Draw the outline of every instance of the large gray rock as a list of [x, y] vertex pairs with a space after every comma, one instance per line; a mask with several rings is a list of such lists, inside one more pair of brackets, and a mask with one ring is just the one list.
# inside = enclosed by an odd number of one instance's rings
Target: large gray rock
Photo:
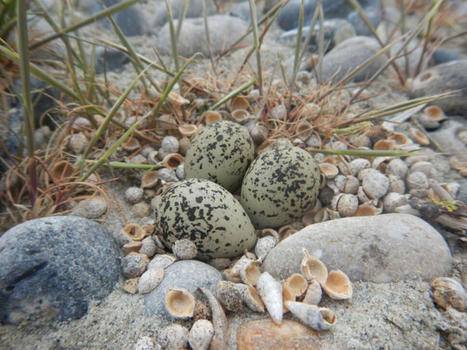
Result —
[[[246, 33], [248, 27], [247, 23], [239, 18], [235, 17], [220, 15], [208, 16], [209, 37], [212, 54], [216, 55], [227, 49]], [[204, 22], [203, 18], [197, 18], [193, 19], [184, 19], [177, 44], [177, 51], [179, 55], [187, 57], [192, 56], [195, 52], [200, 52], [206, 56], [210, 55], [206, 37]], [[168, 23], [160, 30], [157, 42], [157, 46], [160, 51], [165, 54], [171, 54], [171, 45], [169, 24]], [[175, 28], [178, 22], [174, 21]]]
[[[206, 12], [208, 16], [214, 14], [215, 10], [213, 5], [213, 1], [209, 0], [192, 0], [188, 2], [188, 8], [186, 13], [185, 18], [190, 18], [203, 17], [203, 1], [205, 1], [206, 8]], [[167, 8], [164, 1], [162, 2], [159, 9], [155, 15], [155, 20], [154, 24], [159, 27], [162, 26], [168, 22], [168, 15]], [[174, 19], [178, 19], [182, 13], [184, 0], [170, 0], [169, 3], [171, 8], [172, 14]]]
[[411, 97], [420, 97], [438, 94], [445, 92], [458, 90], [458, 93], [454, 96], [433, 102], [447, 113], [458, 113], [467, 116], [467, 59], [463, 59], [449, 62], [437, 65], [429, 69], [424, 71], [415, 78], [411, 84], [410, 89], [410, 93]]
[[59, 320], [74, 319], [81, 317], [87, 312], [89, 300], [106, 297], [112, 290], [119, 277], [119, 251], [109, 232], [104, 228], [92, 221], [82, 218], [70, 216], [59, 216], [30, 220], [12, 228], [0, 236], [0, 322], [16, 324], [23, 322], [55, 318]]
[[264, 270], [281, 279], [287, 278], [293, 273], [300, 271], [300, 264], [302, 257], [302, 247], [306, 248], [311, 254], [322, 255], [321, 259], [327, 266], [329, 270], [339, 269], [345, 272], [352, 281], [359, 280], [382, 283], [418, 278], [429, 279], [447, 274], [450, 270], [452, 258], [448, 247], [442, 236], [431, 226], [420, 218], [405, 214], [387, 214], [371, 217], [356, 217], [334, 220], [308, 226], [278, 244], [268, 255], [263, 264]]
[[157, 288], [145, 296], [145, 304], [147, 312], [169, 320], [170, 316], [166, 311], [164, 302], [166, 291], [172, 288], [184, 288], [188, 290], [193, 294], [201, 287], [208, 288], [211, 292], [216, 293], [218, 282], [223, 279], [221, 273], [211, 266], [196, 260], [183, 260], [175, 263], [166, 268], [164, 278]]
[[[368, 59], [376, 54], [381, 48], [377, 41], [373, 38], [362, 36], [355, 36], [344, 41], [338, 45], [323, 57], [322, 72], [322, 77], [323, 81], [327, 81], [331, 79], [335, 83], [339, 81], [348, 73], [363, 63]], [[361, 72], [355, 76], [353, 80], [357, 82], [365, 80], [369, 78], [383, 66], [385, 61], [383, 57], [379, 57], [378, 59]]]

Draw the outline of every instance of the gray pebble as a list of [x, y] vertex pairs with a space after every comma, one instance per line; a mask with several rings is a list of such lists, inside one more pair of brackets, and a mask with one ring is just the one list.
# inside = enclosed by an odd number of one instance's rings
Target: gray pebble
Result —
[[149, 258], [144, 254], [132, 252], [126, 256], [122, 260], [122, 273], [124, 277], [129, 278], [133, 278], [141, 276], [146, 269], [149, 261]]

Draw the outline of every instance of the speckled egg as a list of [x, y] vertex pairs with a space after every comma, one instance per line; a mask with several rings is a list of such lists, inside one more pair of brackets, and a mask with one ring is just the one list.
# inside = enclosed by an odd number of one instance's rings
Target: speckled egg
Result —
[[233, 257], [241, 255], [245, 249], [252, 250], [256, 241], [256, 237], [252, 223], [239, 202], [225, 189], [219, 185], [210, 181], [202, 179], [187, 179], [171, 186], [161, 194], [156, 202], [155, 215], [157, 232], [166, 246], [170, 248], [178, 239], [188, 239], [195, 243], [198, 250], [197, 258], [206, 259], [224, 257]]
[[230, 191], [234, 191], [240, 187], [244, 175], [249, 165], [254, 158], [254, 145], [248, 131], [245, 127], [229, 121], [222, 121], [210, 125], [201, 130], [192, 141], [185, 158], [185, 174], [186, 178], [200, 178], [210, 180], [222, 186]]
[[288, 224], [302, 217], [305, 212], [313, 208], [318, 194], [320, 183], [320, 175], [317, 164], [309, 153], [297, 147], [280, 146], [260, 154], [250, 166], [243, 180], [240, 201], [256, 228], [276, 227]]

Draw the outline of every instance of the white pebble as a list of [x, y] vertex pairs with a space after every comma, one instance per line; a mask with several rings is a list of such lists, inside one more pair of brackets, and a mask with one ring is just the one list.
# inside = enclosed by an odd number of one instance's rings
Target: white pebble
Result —
[[357, 176], [359, 172], [363, 169], [368, 168], [370, 168], [371, 164], [369, 160], [362, 158], [352, 160], [349, 164], [349, 166], [353, 175], [356, 176]]
[[160, 268], [155, 268], [157, 269], [150, 269], [144, 272], [141, 276], [138, 283], [138, 292], [142, 294], [146, 294], [150, 292], [156, 288], [164, 278], [164, 269]]
[[405, 178], [406, 175], [408, 171], [408, 165], [401, 159], [397, 158], [390, 161], [388, 165], [386, 170], [386, 174], [398, 176], [400, 178]]
[[407, 185], [409, 190], [418, 189], [427, 189], [429, 186], [428, 178], [426, 174], [420, 171], [416, 171], [409, 174], [406, 179]]
[[209, 347], [212, 338], [214, 334], [214, 329], [212, 324], [209, 320], [200, 319], [195, 322], [192, 327], [189, 333], [189, 338], [188, 336], [190, 346], [194, 350], [207, 350]]
[[135, 204], [139, 202], [143, 199], [143, 195], [144, 193], [143, 189], [142, 189], [138, 187], [129, 187], [125, 192], [125, 200], [130, 203], [133, 204]]
[[377, 199], [383, 197], [388, 191], [390, 183], [389, 179], [383, 174], [375, 170], [376, 171], [369, 172], [363, 177], [362, 184], [363, 189], [367, 195], [371, 199]]
[[165, 136], [162, 141], [161, 144], [161, 148], [164, 152], [168, 154], [171, 153], [177, 153], [179, 149], [179, 142], [177, 138], [173, 136]]
[[69, 147], [74, 154], [81, 154], [84, 150], [88, 143], [88, 139], [87, 138], [84, 134], [80, 132], [81, 133], [73, 134], [71, 137], [69, 141]]
[[180, 164], [177, 168], [175, 174], [176, 172], [176, 176], [181, 180], [184, 180], [185, 176], [184, 169], [184, 164]]

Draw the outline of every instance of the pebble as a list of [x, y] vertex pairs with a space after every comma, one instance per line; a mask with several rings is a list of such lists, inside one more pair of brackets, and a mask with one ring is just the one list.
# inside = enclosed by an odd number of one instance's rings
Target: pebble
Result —
[[208, 289], [215, 294], [217, 290], [217, 284], [222, 278], [221, 273], [209, 265], [199, 261], [193, 260], [184, 260], [173, 263], [165, 269], [165, 276], [163, 280], [156, 289], [145, 296], [145, 306], [148, 313], [159, 316], [166, 320], [170, 320], [171, 318], [165, 309], [164, 298], [167, 290], [175, 288], [185, 288], [194, 295], [198, 288], [203, 287]]
[[141, 276], [146, 269], [146, 268], [150, 259], [144, 254], [132, 252], [125, 256], [122, 260], [122, 273], [124, 277], [129, 278], [133, 278]]
[[124, 196], [126, 201], [131, 204], [135, 204], [139, 202], [143, 199], [144, 191], [144, 190], [138, 187], [129, 187], [125, 192]]
[[389, 178], [383, 174], [378, 171], [373, 169], [368, 169], [372, 171], [370, 171], [362, 177], [362, 187], [366, 195], [371, 199], [378, 199], [384, 196], [388, 192], [390, 183]]
[[75, 154], [81, 154], [84, 150], [86, 147], [88, 143], [88, 139], [87, 138], [83, 133], [79, 132], [80, 133], [74, 134], [70, 137], [69, 143], [69, 147], [71, 151]]
[[188, 341], [189, 332], [187, 328], [181, 325], [177, 324], [171, 324], [158, 332], [157, 338], [163, 349], [170, 350], [179, 350], [187, 347]]
[[172, 255], [166, 254], [158, 254], [150, 261], [147, 267], [147, 269], [151, 269], [160, 268], [164, 269], [171, 265], [176, 261], [176, 257]]
[[113, 289], [119, 277], [119, 249], [108, 231], [94, 222], [83, 218], [72, 216], [54, 216], [27, 221], [8, 230], [0, 238], [0, 298], [1, 302], [0, 315], [1, 322], [14, 324], [51, 318], [61, 320], [81, 318], [87, 311], [89, 301], [107, 296]]
[[174, 171], [170, 169], [166, 168], [163, 168], [159, 170], [158, 169], [157, 174], [160, 180], [167, 182], [175, 182], [179, 181]]
[[275, 324], [272, 320], [266, 319], [248, 321], [244, 322], [239, 328], [236, 335], [237, 345], [237, 350], [262, 350], [279, 349], [290, 350], [294, 349], [313, 350], [318, 350], [323, 349], [321, 342], [316, 332], [305, 326], [293, 320], [283, 320], [280, 325]]
[[408, 165], [402, 160], [403, 159], [397, 158], [390, 161], [386, 169], [386, 174], [389, 175], [394, 175], [400, 178], [404, 178], [407, 174], [408, 170]]
[[412, 172], [408, 175], [406, 180], [407, 186], [409, 190], [418, 189], [427, 189], [429, 186], [428, 179], [426, 175], [423, 172], [419, 171], [414, 171], [416, 172]]
[[100, 217], [105, 214], [108, 208], [107, 202], [103, 199], [97, 198], [93, 198], [95, 199], [81, 201], [77, 206], [72, 212], [71, 215], [78, 216], [89, 219], [96, 219]]
[[95, 49], [95, 70], [98, 75], [104, 72], [104, 71], [109, 72], [114, 71], [118, 72], [122, 70], [126, 64], [130, 62], [130, 57], [124, 52], [120, 50], [113, 48], [105, 48], [100, 46]]
[[438, 48], [433, 52], [432, 56], [432, 60], [434, 64], [435, 65], [445, 63], [462, 59], [460, 55], [450, 49]]
[[[198, 17], [203, 18], [203, 0], [192, 0], [188, 2], [188, 8], [185, 17], [187, 19]], [[168, 22], [168, 17], [167, 8], [164, 3], [155, 14], [155, 19], [154, 23], [156, 27], [162, 26]], [[184, 0], [170, 0], [169, 2], [172, 12], [173, 18], [178, 19], [183, 9]], [[215, 10], [212, 1], [206, 1], [206, 11], [208, 16], [214, 14]]]
[[172, 248], [173, 252], [178, 259], [183, 260], [188, 260], [193, 259], [197, 256], [198, 252], [196, 245], [190, 240], [188, 239], [181, 239], [176, 241]]
[[132, 212], [135, 217], [140, 218], [146, 217], [150, 215], [150, 207], [147, 203], [143, 202], [139, 202], [139, 203], [134, 204], [132, 208]]
[[164, 152], [168, 154], [173, 153], [177, 153], [179, 149], [179, 142], [177, 138], [173, 136], [165, 136], [162, 141], [161, 144], [161, 148]]
[[139, 251], [142, 246], [142, 242], [138, 241], [131, 241], [131, 242], [124, 244], [122, 248], [123, 253], [126, 255], [132, 252], [139, 252]]
[[279, 278], [283, 279], [300, 270], [300, 264], [302, 257], [298, 252], [305, 247], [312, 255], [320, 251], [322, 261], [332, 270], [339, 269], [345, 272], [352, 281], [360, 280], [379, 283], [419, 278], [428, 279], [447, 274], [451, 269], [452, 258], [448, 247], [442, 236], [431, 226], [420, 218], [405, 214], [386, 214], [375, 216], [345, 218], [311, 225], [306, 227], [280, 243], [268, 254], [263, 264], [264, 270]]
[[138, 285], [139, 279], [137, 276], [136, 278], [132, 278], [128, 279], [123, 282], [122, 289], [126, 292], [130, 294], [136, 294], [138, 291]]
[[156, 254], [157, 248], [155, 243], [152, 237], [146, 237], [141, 241], [142, 245], [139, 251], [141, 253], [146, 255], [150, 258], [151, 258]]
[[[332, 82], [335, 83], [341, 80], [348, 72], [353, 70], [369, 58], [375, 55], [380, 49], [378, 42], [373, 38], [362, 36], [355, 36], [344, 41], [335, 47], [323, 57], [322, 72], [321, 78], [325, 81], [329, 80], [333, 77]], [[385, 59], [381, 57], [354, 77], [353, 81], [359, 82], [370, 78], [377, 70], [383, 66]]]
[[[239, 18], [222, 15], [208, 16], [208, 22], [210, 41], [210, 47], [213, 55], [217, 55], [227, 49], [239, 39], [247, 30], [248, 24]], [[177, 45], [178, 54], [185, 57], [189, 57], [198, 52], [200, 52], [207, 57], [211, 56], [206, 40], [204, 21], [202, 18], [188, 18], [184, 20], [183, 25], [180, 31], [179, 39]], [[157, 42], [157, 46], [162, 54], [171, 54], [170, 29], [168, 23], [159, 31]], [[177, 25], [177, 21], [174, 21], [175, 28]]]
[[155, 268], [157, 269], [149, 269], [142, 274], [139, 280], [138, 285], [138, 292], [142, 294], [146, 294], [152, 291], [153, 290], [160, 284], [164, 277], [164, 269], [160, 268]]
[[[298, 27], [298, 20], [301, 0], [292, 0], [287, 3], [281, 10], [277, 18], [277, 22], [280, 28], [284, 30], [290, 30]], [[311, 19], [316, 5], [316, 0], [304, 0], [304, 23], [308, 23]]]
[[[347, 17], [347, 19], [352, 25], [355, 29], [357, 35], [368, 36], [372, 36], [371, 32], [367, 25], [360, 16], [357, 11], [352, 11]], [[374, 29], [376, 29], [381, 21], [381, 9], [376, 8], [372, 7], [369, 7], [363, 10], [365, 15], [371, 24]]]
[[421, 97], [439, 94], [447, 91], [460, 90], [457, 95], [438, 100], [434, 103], [441, 108], [445, 113], [467, 115], [467, 59], [463, 59], [440, 64], [426, 70], [421, 73], [411, 82], [409, 92], [411, 97]]
[[208, 320], [197, 320], [193, 325], [189, 333], [189, 343], [193, 350], [207, 350], [209, 347], [212, 338], [214, 334], [214, 329], [212, 323]]

